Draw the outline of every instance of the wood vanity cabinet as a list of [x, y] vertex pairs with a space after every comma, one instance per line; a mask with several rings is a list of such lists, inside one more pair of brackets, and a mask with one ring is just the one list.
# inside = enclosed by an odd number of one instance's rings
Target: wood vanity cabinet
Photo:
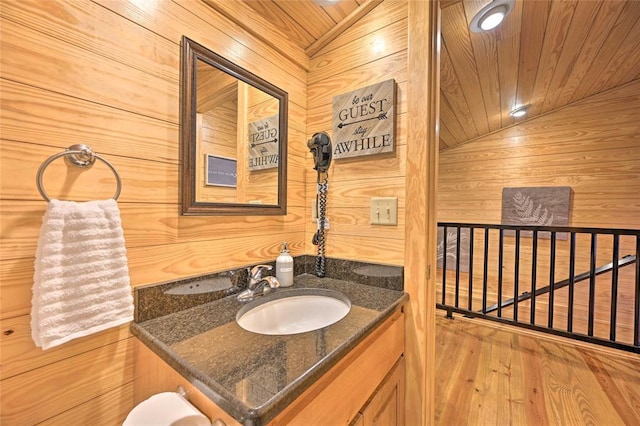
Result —
[[[398, 310], [322, 376], [270, 422], [268, 426], [301, 425], [307, 426], [318, 425], [399, 426], [404, 425], [404, 380], [405, 374], [403, 353], [404, 349], [404, 313]], [[240, 424], [195, 388], [147, 347], [136, 339], [136, 375], [134, 388], [135, 404], [155, 393], [173, 390], [180, 384], [189, 392], [189, 399], [194, 405], [213, 420], [220, 419], [228, 426], [239, 426]]]
[[402, 355], [404, 351], [404, 314], [400, 310], [388, 319], [366, 338], [273, 420], [268, 424], [272, 426], [297, 425], [304, 426], [347, 425], [354, 424], [388, 426], [400, 426], [404, 424], [404, 359]]

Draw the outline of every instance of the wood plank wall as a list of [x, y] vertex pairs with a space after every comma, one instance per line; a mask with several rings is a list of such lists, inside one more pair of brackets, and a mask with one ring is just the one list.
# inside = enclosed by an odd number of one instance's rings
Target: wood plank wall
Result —
[[572, 194], [569, 226], [640, 229], [640, 109], [640, 79], [540, 117], [459, 146], [441, 152], [439, 164], [438, 220], [474, 223], [500, 223], [502, 187], [542, 186], [571, 186]]
[[[327, 212], [331, 228], [326, 232], [326, 256], [399, 265], [404, 265], [405, 187], [407, 134], [406, 111], [407, 63], [407, 2], [385, 1], [331, 42], [311, 58], [308, 80], [308, 136], [323, 130], [331, 135], [332, 100], [333, 96], [393, 78], [397, 85], [397, 100], [395, 152], [386, 154], [334, 160], [330, 167]], [[370, 225], [370, 198], [375, 196], [398, 197], [398, 226]], [[312, 159], [308, 153], [306, 164], [306, 190], [309, 203], [314, 199], [316, 190], [316, 173], [312, 168]], [[310, 242], [317, 225], [305, 219], [306, 232], [305, 239], [307, 253], [312, 254], [317, 250]]]
[[[1, 362], [1, 423], [6, 425], [53, 424], [119, 424], [133, 404], [133, 339], [125, 325], [45, 351], [35, 348], [31, 340], [29, 318], [35, 247], [45, 205], [35, 187], [35, 171], [46, 158], [76, 143], [85, 143], [112, 162], [121, 175], [123, 187], [119, 201], [127, 247], [132, 286], [141, 286], [276, 259], [282, 241], [287, 240], [294, 256], [305, 252], [305, 203], [307, 71], [199, 1], [115, 2], [108, 0], [41, 1], [3, 0], [0, 19], [2, 49], [0, 83], [1, 96], [0, 197], [1, 224], [0, 273], [0, 317], [2, 321]], [[179, 215], [179, 88], [180, 38], [184, 34], [289, 92], [289, 130], [288, 216], [273, 217], [183, 217]], [[53, 198], [81, 200], [112, 197], [115, 186], [111, 171], [99, 165], [88, 171], [69, 170], [61, 159], [50, 166], [44, 177], [45, 188]]]

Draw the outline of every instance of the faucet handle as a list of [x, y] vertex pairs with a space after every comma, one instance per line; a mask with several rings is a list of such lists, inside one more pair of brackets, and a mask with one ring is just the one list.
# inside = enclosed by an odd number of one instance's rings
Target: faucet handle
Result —
[[266, 283], [268, 285], [264, 287], [269, 287], [270, 289], [274, 289], [280, 287], [280, 283], [276, 277], [272, 276], [267, 276], [262, 278]]
[[262, 278], [261, 278], [259, 283], [257, 287], [254, 292], [255, 295], [265, 295], [269, 293], [273, 289], [280, 287], [280, 284], [276, 277], [272, 276], [267, 276]]
[[263, 265], [257, 265], [252, 268], [248, 268], [249, 272], [250, 278], [256, 279], [260, 279], [262, 276], [263, 271], [269, 271], [273, 269], [274, 268], [270, 265], [266, 265], [262, 264]]

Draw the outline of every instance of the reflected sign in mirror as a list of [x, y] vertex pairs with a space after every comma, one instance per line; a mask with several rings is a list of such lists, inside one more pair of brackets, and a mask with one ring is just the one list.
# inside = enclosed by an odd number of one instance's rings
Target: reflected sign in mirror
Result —
[[[182, 62], [181, 109], [182, 128], [181, 135], [181, 153], [182, 157], [181, 186], [182, 214], [189, 215], [271, 215], [286, 214], [287, 93], [188, 38], [183, 36]], [[231, 181], [235, 169], [235, 185], [225, 184]]]

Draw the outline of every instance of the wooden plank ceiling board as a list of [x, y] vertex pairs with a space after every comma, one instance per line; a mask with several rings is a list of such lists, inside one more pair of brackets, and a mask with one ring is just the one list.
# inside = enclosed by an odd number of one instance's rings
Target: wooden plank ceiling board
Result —
[[[481, 34], [469, 32], [469, 24], [475, 12], [490, 1], [476, 0], [441, 1], [442, 17], [441, 103], [447, 106], [441, 113], [441, 128], [446, 129], [441, 146], [453, 147], [522, 121], [527, 120], [640, 78], [640, 2], [633, 0], [610, 1], [606, 0], [538, 0], [516, 0], [515, 7], [502, 25], [495, 30]], [[507, 115], [514, 106], [531, 104], [531, 109], [525, 118], [515, 119]]]
[[328, 2], [315, 2], [311, 0], [243, 0], [246, 4], [268, 19], [285, 34], [292, 35], [291, 39], [303, 49], [306, 49], [357, 9], [364, 0], [343, 0], [332, 4]]

